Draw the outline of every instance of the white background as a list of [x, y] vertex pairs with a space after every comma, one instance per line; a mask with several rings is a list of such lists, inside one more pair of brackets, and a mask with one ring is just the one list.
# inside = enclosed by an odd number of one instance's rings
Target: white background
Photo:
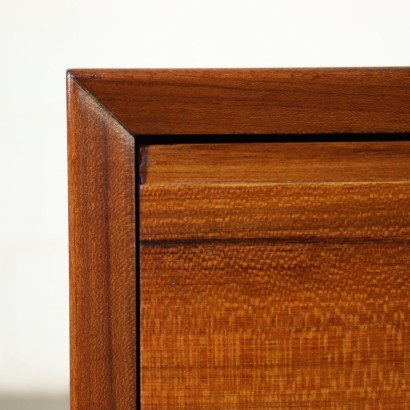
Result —
[[136, 0], [132, 1], [76, 0], [0, 0], [0, 375], [0, 393], [31, 393], [62, 394], [68, 390], [68, 276], [65, 88], [65, 72], [67, 68], [243, 67], [345, 66], [389, 66], [410, 65], [410, 2], [406, 0], [232, 0]]

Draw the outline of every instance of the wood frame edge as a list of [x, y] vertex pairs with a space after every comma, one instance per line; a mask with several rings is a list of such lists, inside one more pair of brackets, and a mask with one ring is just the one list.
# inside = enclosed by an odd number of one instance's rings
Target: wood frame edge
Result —
[[185, 135], [194, 137], [198, 135], [264, 135], [319, 134], [410, 133], [410, 67], [363, 67], [353, 68], [335, 67], [331, 68], [291, 68], [191, 69], [95, 69], [70, 70], [71, 75], [100, 101], [125, 127], [132, 135]]
[[69, 71], [67, 77], [69, 205], [70, 289], [70, 390], [71, 410], [94, 409], [137, 408], [137, 391], [136, 380], [137, 348], [136, 344], [137, 332], [136, 285], [137, 279], [136, 256], [136, 215], [134, 139], [90, 93], [80, 85]]

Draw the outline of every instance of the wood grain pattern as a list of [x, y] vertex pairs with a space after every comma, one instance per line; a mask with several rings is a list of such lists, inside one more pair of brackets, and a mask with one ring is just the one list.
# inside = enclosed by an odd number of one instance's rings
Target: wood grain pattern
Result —
[[381, 238], [392, 239], [410, 234], [409, 216], [410, 186], [408, 182], [395, 183], [367, 183], [245, 184], [204, 184], [146, 185], [142, 186], [141, 217], [141, 239], [150, 241], [177, 240], [237, 239], [256, 238], [264, 239], [285, 238], [295, 240], [335, 240], [343, 238], [358, 239], [366, 237], [370, 240]]
[[[406, 409], [409, 405], [409, 185], [408, 142], [375, 144], [265, 145], [175, 146], [145, 148], [141, 166], [141, 305], [142, 371], [141, 398], [144, 409], [252, 409], [293, 408]], [[71, 70], [68, 74], [70, 265], [71, 410], [132, 409], [141, 407], [137, 384], [136, 223], [134, 146], [162, 141], [174, 143], [183, 135], [186, 142], [196, 142], [198, 135], [213, 135], [217, 142], [247, 135], [248, 141], [256, 142], [254, 134], [268, 134], [277, 141], [294, 137], [287, 134], [392, 133], [410, 133], [410, 68], [323, 69], [159, 70]]]
[[137, 408], [136, 389], [136, 296], [135, 180], [134, 139], [83, 89], [69, 75], [68, 79], [69, 185], [70, 258], [70, 334], [71, 378], [71, 410], [105, 410], [121, 409], [128, 410]]
[[192, 70], [188, 69], [174, 70], [74, 70], [70, 73], [88, 90], [134, 135], [211, 134], [244, 134], [341, 133], [410, 132], [410, 71], [408, 67], [399, 68], [319, 69], [234, 69]]
[[[410, 401], [410, 163], [403, 158], [408, 149], [408, 142], [383, 144], [383, 155], [376, 145], [350, 146], [343, 143], [308, 151], [309, 145], [296, 150], [275, 146], [251, 146], [247, 156], [245, 147], [234, 147], [226, 156], [227, 147], [168, 146], [144, 148], [143, 184], [140, 188], [141, 236], [141, 336], [142, 406], [146, 409], [407, 409]], [[332, 156], [351, 168], [344, 171], [335, 163], [332, 175]], [[173, 159], [168, 168], [155, 161], [168, 155]], [[207, 158], [208, 175], [202, 162], [197, 159], [206, 152]], [[257, 154], [266, 152], [268, 166]], [[303, 176], [302, 169], [308, 162], [311, 168]], [[390, 171], [388, 181], [383, 171], [385, 164]], [[396, 155], [400, 168], [393, 168]], [[237, 182], [236, 171], [244, 181]], [[339, 182], [331, 181], [338, 174]]]
[[409, 241], [398, 243], [374, 243], [363, 241], [356, 243], [260, 243], [252, 241], [230, 244], [213, 242], [187, 244], [143, 245], [141, 263], [144, 268], [142, 279], [142, 401], [144, 409], [283, 409], [294, 408], [323, 409], [365, 408], [404, 409], [408, 406], [409, 382]]
[[373, 142], [355, 142], [273, 143], [238, 143], [151, 145], [141, 148], [141, 177], [144, 183], [151, 185], [167, 183], [171, 184], [189, 182], [204, 183], [239, 182], [271, 183], [304, 182], [385, 182], [409, 179], [410, 141]]

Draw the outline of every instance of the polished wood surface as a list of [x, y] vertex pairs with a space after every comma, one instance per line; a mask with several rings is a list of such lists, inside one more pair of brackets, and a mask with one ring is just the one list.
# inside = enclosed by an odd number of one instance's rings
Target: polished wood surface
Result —
[[410, 360], [410, 168], [408, 142], [380, 143], [279, 144], [180, 145], [143, 147], [141, 157], [140, 217], [141, 261], [141, 401], [143, 409], [282, 409], [295, 408], [318, 409], [405, 409], [409, 404]]
[[141, 178], [144, 183], [149, 184], [195, 182], [201, 183], [216, 182], [241, 182], [341, 182], [345, 181], [356, 182], [364, 181], [369, 182], [405, 180], [409, 177], [410, 142], [402, 141], [376, 141], [356, 142], [348, 142], [274, 143], [240, 143], [151, 145], [141, 148], [140, 162]]
[[[377, 408], [405, 409], [408, 404], [409, 369], [408, 290], [408, 144], [400, 143], [410, 131], [410, 69], [404, 68], [177, 70], [70, 70], [67, 75], [69, 160], [71, 409], [168, 409]], [[293, 141], [296, 135], [319, 134], [323, 145], [264, 145], [262, 154], [257, 145], [185, 146], [185, 142]], [[351, 133], [369, 141], [375, 133], [399, 133], [380, 136], [389, 143], [328, 145], [336, 133]], [[145, 144], [141, 156], [141, 216], [136, 199], [135, 150]], [[138, 297], [142, 302], [139, 316]], [[141, 262], [141, 284], [138, 276]]]
[[134, 135], [169, 135], [171, 140], [173, 134], [270, 134], [291, 133], [410, 132], [410, 69], [403, 68], [278, 69], [238, 69], [124, 70], [72, 70], [71, 75], [86, 88]]
[[70, 251], [70, 324], [71, 410], [94, 410], [137, 409], [136, 296], [136, 228], [134, 139], [74, 80], [68, 77], [68, 135]]

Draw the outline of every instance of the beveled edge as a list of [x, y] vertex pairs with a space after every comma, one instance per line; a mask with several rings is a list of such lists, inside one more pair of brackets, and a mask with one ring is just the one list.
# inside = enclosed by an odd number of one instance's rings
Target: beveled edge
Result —
[[90, 93], [68, 74], [67, 83], [69, 210], [70, 298], [70, 405], [72, 410], [108, 410], [124, 408], [137, 409], [137, 289], [137, 277], [135, 151], [135, 140]]
[[68, 74], [84, 88], [133, 135], [210, 135], [303, 134], [368, 133], [410, 133], [410, 67], [372, 67], [367, 68], [291, 68], [261, 69], [95, 69], [69, 70]]

